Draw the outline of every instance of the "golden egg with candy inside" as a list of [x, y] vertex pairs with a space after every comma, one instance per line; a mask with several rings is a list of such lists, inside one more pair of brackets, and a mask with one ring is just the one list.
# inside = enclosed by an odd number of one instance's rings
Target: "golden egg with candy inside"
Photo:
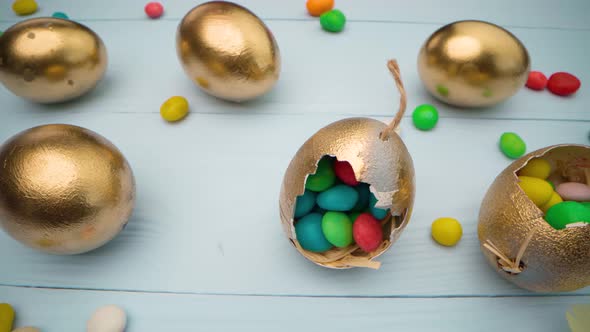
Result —
[[107, 66], [107, 55], [105, 46], [99, 36], [86, 26], [73, 21], [54, 18], [34, 18], [17, 23], [6, 30], [0, 39], [0, 80], [6, 88], [16, 95], [35, 102], [44, 103], [64, 102], [81, 96], [93, 89], [103, 77]]
[[36, 127], [21, 132], [6, 141], [0, 148], [0, 201], [0, 226], [13, 238], [32, 248], [54, 254], [78, 254], [97, 248], [114, 238], [125, 226], [132, 212], [135, 200], [135, 183], [131, 168], [122, 153], [110, 142], [95, 132], [76, 126], [55, 124]]
[[[306, 141], [297, 152], [291, 161], [285, 173], [280, 196], [280, 209], [281, 221], [287, 236], [301, 254], [316, 264], [326, 267], [339, 269], [355, 267], [379, 268], [379, 263], [372, 260], [387, 250], [397, 240], [409, 221], [413, 205], [415, 189], [413, 162], [405, 145], [397, 134], [393, 133], [386, 139], [382, 139], [381, 135], [388, 126], [382, 122], [367, 118], [350, 118], [335, 122], [321, 129]], [[383, 231], [383, 240], [378, 248], [370, 252], [364, 252], [355, 244], [342, 248], [334, 248], [322, 253], [313, 252], [303, 249], [296, 236], [294, 215], [297, 197], [304, 193], [306, 181], [310, 175], [316, 173], [319, 161], [325, 156], [333, 156], [339, 161], [347, 161], [351, 166], [358, 181], [369, 184], [381, 207], [390, 211], [381, 222]]]
[[487, 261], [500, 275], [522, 288], [538, 292], [552, 292], [573, 291], [590, 285], [590, 224], [576, 222], [562, 229], [555, 228], [547, 220], [548, 215], [529, 198], [521, 185], [523, 172], [529, 164], [541, 159], [551, 167], [548, 178], [556, 187], [562, 182], [580, 182], [590, 185], [590, 146], [565, 144], [547, 147], [530, 153], [514, 162], [501, 173], [497, 177], [489, 189], [482, 203], [479, 216], [478, 234], [482, 250]]
[[425, 41], [419, 52], [418, 59], [418, 72], [423, 84], [432, 95], [442, 101], [451, 105], [462, 107], [483, 107], [493, 105], [505, 100], [513, 95], [525, 85], [530, 69], [530, 60], [528, 52], [520, 40], [508, 31], [492, 23], [472, 20], [449, 23], [436, 31]]
[[205, 92], [222, 99], [238, 102], [250, 100], [262, 95], [269, 91], [275, 84], [278, 79], [281, 65], [279, 48], [272, 33], [260, 18], [246, 8], [230, 2], [220, 1], [212, 1], [198, 5], [187, 13], [178, 26], [176, 39], [177, 53], [183, 68], [190, 79]]

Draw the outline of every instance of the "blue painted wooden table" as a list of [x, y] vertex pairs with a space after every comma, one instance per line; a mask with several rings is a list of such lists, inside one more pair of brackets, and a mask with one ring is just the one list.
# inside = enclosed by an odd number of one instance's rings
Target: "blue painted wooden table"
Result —
[[[0, 302], [11, 302], [18, 312], [17, 325], [33, 325], [50, 332], [83, 331], [87, 319], [96, 307], [114, 302], [129, 311], [129, 331], [351, 331], [366, 330], [385, 331], [568, 331], [564, 313], [572, 304], [590, 302], [590, 288], [566, 294], [535, 294], [519, 289], [497, 276], [483, 260], [476, 234], [479, 205], [493, 178], [510, 163], [497, 149], [497, 140], [503, 131], [518, 131], [532, 150], [556, 143], [589, 143], [590, 95], [584, 82], [590, 82], [590, 19], [590, 1], [514, 0], [432, 0], [337, 0], [337, 6], [349, 16], [345, 32], [335, 35], [322, 32], [317, 19], [306, 16], [304, 1], [242, 0], [243, 4], [263, 18], [275, 35], [282, 53], [283, 69], [279, 83], [271, 93], [248, 105], [227, 104], [202, 94], [184, 75], [175, 54], [175, 30], [182, 16], [199, 1], [164, 1], [166, 13], [159, 21], [145, 18], [143, 0], [41, 1], [38, 16], [48, 16], [57, 10], [94, 29], [103, 39], [109, 51], [109, 70], [103, 82], [89, 96], [55, 108], [28, 103], [0, 88], [0, 141], [31, 126], [49, 123], [69, 123], [86, 127], [107, 137], [121, 149], [133, 167], [139, 187], [135, 213], [127, 229], [105, 247], [84, 255], [60, 257], [31, 251], [0, 232]], [[278, 195], [283, 173], [296, 149], [315, 131], [333, 121], [352, 116], [368, 116], [387, 122], [395, 112], [398, 95], [384, 63], [390, 58], [398, 58], [409, 96], [409, 110], [422, 103], [434, 103], [442, 115], [437, 129], [428, 133], [416, 131], [407, 116], [400, 129], [416, 165], [417, 193], [414, 216], [400, 240], [381, 259], [383, 266], [379, 271], [360, 269], [337, 271], [319, 268], [299, 255], [283, 235], [279, 220]], [[461, 111], [436, 102], [422, 88], [416, 70], [417, 51], [428, 35], [443, 24], [462, 19], [483, 19], [505, 26], [525, 43], [532, 57], [533, 68], [546, 72], [567, 71], [577, 74], [584, 85], [574, 98], [562, 98], [525, 89], [503, 104], [479, 111]], [[430, 238], [430, 223], [438, 216], [452, 216], [462, 221], [465, 235], [456, 248], [439, 247]], [[173, 126], [159, 117], [159, 105], [171, 95], [187, 96], [193, 111], [186, 120]], [[11, 0], [1, 0], [0, 5], [0, 30], [20, 20], [9, 9]]]

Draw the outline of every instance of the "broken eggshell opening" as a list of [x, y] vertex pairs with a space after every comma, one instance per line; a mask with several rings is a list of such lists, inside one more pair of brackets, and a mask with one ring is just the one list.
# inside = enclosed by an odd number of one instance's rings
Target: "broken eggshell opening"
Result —
[[[541, 157], [549, 162], [554, 170], [558, 169], [568, 178], [582, 172], [585, 164], [590, 163], [590, 146], [565, 144], [547, 147], [530, 153], [514, 162], [501, 173], [497, 177], [489, 189], [482, 203], [479, 217], [478, 236], [482, 246], [481, 248], [489, 264], [501, 275], [518, 286], [536, 292], [553, 292], [572, 291], [590, 285], [590, 226], [572, 227], [560, 230], [555, 229], [545, 220], [543, 211], [534, 204], [519, 186], [517, 174], [530, 160]], [[485, 243], [491, 243], [507, 257], [514, 260], [527, 236], [532, 236], [522, 255], [517, 273], [513, 273], [503, 269], [498, 256], [485, 248]], [[573, 168], [562, 169], [565, 165], [572, 165]]]
[[[308, 259], [321, 266], [338, 269], [357, 267], [379, 268], [380, 263], [372, 260], [385, 252], [398, 238], [409, 221], [414, 200], [415, 190], [413, 162], [406, 147], [400, 137], [393, 132], [387, 140], [381, 140], [380, 135], [387, 125], [379, 121], [367, 118], [350, 118], [335, 122], [321, 129], [305, 142], [292, 159], [285, 173], [280, 194], [280, 206], [281, 220], [285, 233], [300, 253]], [[297, 197], [304, 193], [307, 177], [316, 172], [318, 162], [325, 156], [331, 156], [350, 164], [358, 181], [370, 184], [372, 192], [378, 200], [376, 206], [385, 209], [389, 208], [390, 212], [382, 222], [384, 240], [376, 250], [366, 253], [353, 244], [345, 248], [335, 248], [323, 253], [316, 253], [303, 249], [297, 240], [294, 225], [294, 212]]]

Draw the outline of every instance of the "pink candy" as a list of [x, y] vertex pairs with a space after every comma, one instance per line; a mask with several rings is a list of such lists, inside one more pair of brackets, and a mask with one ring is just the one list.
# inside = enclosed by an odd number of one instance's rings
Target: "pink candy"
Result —
[[565, 201], [571, 201], [586, 202], [590, 201], [590, 186], [582, 183], [572, 182], [565, 182], [567, 183], [562, 183], [557, 186], [556, 191], [561, 197]]

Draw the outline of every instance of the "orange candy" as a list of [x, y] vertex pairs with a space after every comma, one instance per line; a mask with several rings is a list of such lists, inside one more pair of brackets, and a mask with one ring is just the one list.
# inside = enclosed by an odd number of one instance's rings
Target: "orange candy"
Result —
[[308, 11], [310, 15], [315, 16], [319, 16], [324, 13], [331, 10], [334, 6], [334, 0], [307, 0], [306, 6]]

